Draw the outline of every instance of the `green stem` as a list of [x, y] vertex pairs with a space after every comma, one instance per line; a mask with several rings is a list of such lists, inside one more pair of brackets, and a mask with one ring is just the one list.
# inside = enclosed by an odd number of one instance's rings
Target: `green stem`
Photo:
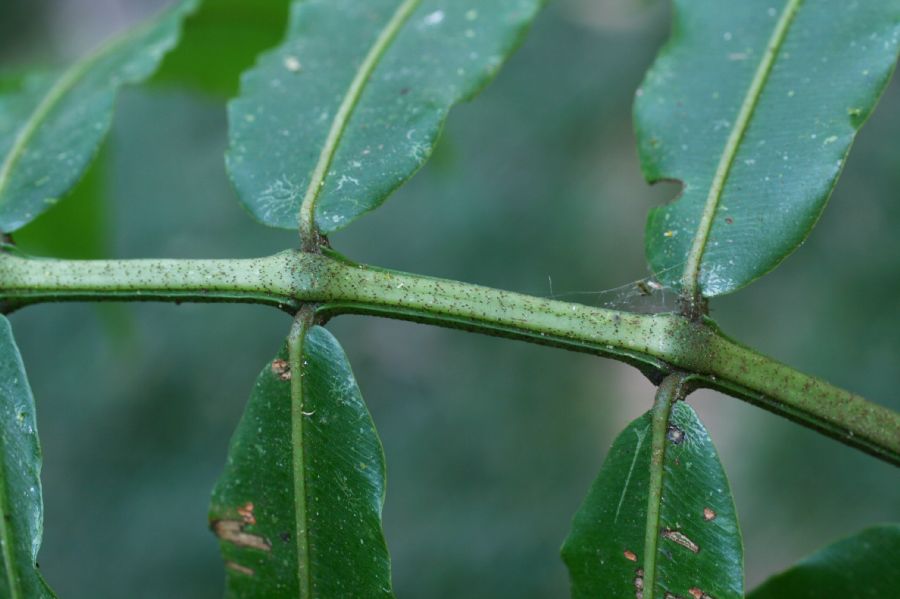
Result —
[[0, 299], [12, 308], [39, 302], [89, 300], [252, 302], [273, 305], [294, 313], [304, 303], [316, 303], [319, 316], [355, 313], [430, 323], [600, 355], [633, 364], [657, 382], [676, 369], [699, 375], [698, 385], [714, 388], [791, 419], [894, 464], [900, 465], [900, 414], [798, 371], [730, 340], [709, 322], [695, 322], [675, 314], [637, 314], [546, 299], [458, 282], [362, 266], [333, 255], [288, 251], [266, 258], [239, 260], [58, 261], [29, 259], [0, 254]]
[[[62, 301], [135, 301], [202, 302], [240, 302], [268, 304], [296, 313], [300, 306], [292, 285], [297, 262], [295, 252], [283, 252], [267, 258], [228, 260], [99, 260], [81, 261], [28, 259], [8, 254], [0, 255], [0, 296], [10, 308], [36, 303]], [[300, 286], [311, 287], [313, 282], [298, 275], [297, 282]]]
[[689, 376], [682, 373], [673, 373], [665, 378], [659, 386], [652, 411], [651, 453], [644, 551], [644, 599], [655, 599], [655, 584], [657, 545], [659, 537], [659, 523], [663, 484], [665, 452], [669, 419], [672, 407], [676, 401], [684, 399], [687, 390], [685, 384]]

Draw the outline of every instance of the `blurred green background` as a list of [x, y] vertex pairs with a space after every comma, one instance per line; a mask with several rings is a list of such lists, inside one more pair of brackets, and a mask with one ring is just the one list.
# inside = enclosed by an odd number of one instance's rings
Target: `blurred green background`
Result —
[[[649, 0], [557, 0], [546, 9], [519, 52], [478, 100], [453, 112], [434, 160], [380, 210], [332, 239], [336, 249], [359, 261], [541, 295], [587, 290], [573, 299], [591, 304], [629, 305], [630, 292], [599, 293], [647, 275], [641, 238], [646, 211], [673, 195], [673, 186], [646, 187], [640, 174], [630, 122], [631, 95], [668, 31], [668, 6]], [[221, 597], [224, 582], [216, 541], [206, 527], [207, 500], [254, 378], [280, 346], [289, 326], [288, 316], [260, 306], [48, 305], [29, 308], [11, 317], [37, 401], [44, 454], [45, 535], [40, 568], [62, 598]], [[630, 367], [592, 357], [407, 323], [344, 316], [330, 325], [347, 350], [384, 442], [389, 470], [385, 524], [399, 597], [565, 597], [569, 586], [557, 549], [615, 434], [650, 405], [653, 387]], [[713, 315], [728, 333], [770, 355], [900, 410], [900, 336], [900, 87], [894, 83], [859, 139], [827, 212], [806, 244], [780, 268], [748, 289], [712, 303]], [[17, 237], [25, 248], [43, 255], [94, 257], [247, 257], [298, 245], [294, 234], [260, 227], [239, 207], [223, 169], [226, 129], [224, 97], [179, 88], [164, 78], [122, 96], [111, 137], [90, 176], [70, 198]], [[706, 391], [691, 398], [711, 432], [729, 474], [744, 533], [748, 588], [832, 539], [900, 515], [900, 478], [892, 467], [725, 396]], [[66, 65], [109, 35], [154, 11], [162, 3], [137, 0], [3, 0], [0, 4], [0, 63], [5, 72], [29, 65]]]

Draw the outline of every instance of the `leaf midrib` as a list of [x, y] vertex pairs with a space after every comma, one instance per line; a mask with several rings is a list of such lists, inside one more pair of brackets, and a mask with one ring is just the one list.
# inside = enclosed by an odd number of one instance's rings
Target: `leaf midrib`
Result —
[[732, 165], [769, 77], [773, 64], [786, 37], [791, 24], [803, 0], [788, 0], [777, 21], [764, 53], [741, 105], [739, 112], [728, 138], [713, 178], [682, 276], [682, 287], [686, 296], [692, 299], [699, 297], [699, 279], [701, 263], [708, 242], [709, 236]]
[[405, 24], [412, 13], [420, 4], [422, 0], [404, 0], [382, 30], [357, 70], [334, 118], [304, 196], [299, 213], [299, 226], [301, 241], [305, 249], [314, 249], [316, 228], [315, 221], [315, 205], [343, 134], [368, 81], [380, 61], [400, 30]]
[[306, 341], [311, 325], [311, 313], [307, 310], [303, 310], [296, 317], [288, 340], [289, 364], [291, 375], [291, 427], [292, 473], [295, 519], [295, 532], [297, 556], [298, 597], [308, 599], [312, 597], [312, 579], [308, 564], [310, 559], [309, 520], [307, 516], [305, 451], [303, 402], [304, 398], [303, 389]]

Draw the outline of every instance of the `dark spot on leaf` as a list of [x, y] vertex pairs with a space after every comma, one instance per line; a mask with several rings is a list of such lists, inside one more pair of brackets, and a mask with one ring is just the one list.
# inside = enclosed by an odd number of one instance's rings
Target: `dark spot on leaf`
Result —
[[408, 94], [410, 90], [410, 88], [406, 87], [402, 88], [401, 88], [399, 93], [403, 96]]
[[247, 502], [244, 506], [237, 508], [237, 512], [241, 517], [244, 523], [250, 525], [256, 524], [256, 519], [254, 515], [254, 504], [251, 502]]
[[734, 220], [732, 217], [726, 217], [724, 221], [728, 224], [733, 224]]
[[211, 527], [214, 533], [223, 541], [231, 543], [239, 547], [244, 547], [256, 549], [264, 551], [271, 551], [271, 544], [268, 540], [261, 536], [249, 533], [244, 531], [244, 523], [232, 520], [215, 520], [211, 522]]
[[291, 534], [287, 531], [283, 531], [279, 533], [279, 538], [285, 543], [286, 543], [290, 542], [291, 538]]
[[678, 428], [673, 425], [668, 426], [667, 439], [674, 444], [679, 445], [683, 442], [684, 438], [684, 431]]
[[686, 548], [695, 554], [700, 552], [700, 547], [683, 533], [679, 531], [665, 528], [661, 532], [662, 537]]
[[289, 363], [282, 359], [275, 359], [271, 364], [271, 370], [280, 380], [287, 381], [291, 379], [291, 373]]
[[245, 566], [236, 563], [231, 561], [226, 561], [225, 566], [233, 571], [249, 576], [253, 576], [255, 574], [254, 570]]

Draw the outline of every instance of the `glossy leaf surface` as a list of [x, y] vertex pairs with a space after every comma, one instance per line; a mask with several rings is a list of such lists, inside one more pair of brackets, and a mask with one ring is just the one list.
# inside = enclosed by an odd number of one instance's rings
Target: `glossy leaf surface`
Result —
[[879, 599], [896, 596], [900, 587], [900, 572], [897, 562], [900, 551], [900, 525], [887, 525], [868, 529], [852, 537], [840, 541], [817, 552], [788, 570], [773, 577], [748, 595], [748, 599], [819, 599], [831, 597], [843, 597], [857, 599]]
[[679, 401], [672, 408], [665, 452], [656, 562], [656, 595], [643, 588], [644, 543], [647, 521], [652, 419], [650, 412], [635, 420], [617, 437], [586, 499], [573, 519], [572, 529], [562, 549], [563, 558], [569, 570], [573, 597], [579, 599], [603, 597], [633, 597], [641, 590], [645, 599], [667, 597], [666, 592], [678, 597], [732, 599], [743, 598], [743, 559], [741, 539], [728, 483], [708, 434], [691, 407]]
[[108, 144], [104, 144], [97, 156], [76, 185], [62, 197], [54, 209], [44, 213], [26, 226], [16, 232], [15, 241], [17, 248], [30, 255], [77, 259], [101, 259], [111, 256], [111, 203], [107, 186], [107, 179], [110, 169], [110, 155]]
[[18, 349], [13, 338], [9, 322], [4, 316], [0, 316], [0, 430], [0, 536], [0, 597], [7, 599], [25, 599], [54, 597], [35, 566], [43, 529], [43, 509], [40, 478], [41, 462], [41, 451], [38, 439], [34, 401]]
[[289, 598], [392, 597], [389, 560], [381, 527], [381, 511], [384, 493], [384, 460], [381, 444], [345, 356], [337, 341], [323, 328], [315, 327], [293, 334], [288, 348], [262, 371], [231, 444], [226, 468], [214, 491], [210, 513], [212, 529], [219, 536], [227, 570], [228, 597], [247, 598]]
[[142, 81], [155, 70], [165, 53], [177, 43], [181, 20], [196, 6], [197, 0], [183, 0], [153, 20], [118, 38], [57, 76], [37, 75], [23, 78], [16, 87], [0, 97], [0, 231], [11, 232], [23, 226], [48, 209], [79, 180], [98, 150], [111, 122], [116, 95], [121, 86]]
[[259, 53], [281, 42], [287, 22], [289, 0], [204, 0], [199, 9], [185, 21], [183, 34], [177, 47], [166, 56], [154, 80], [167, 84], [177, 84], [220, 96], [231, 97], [237, 94], [240, 74], [252, 65]]
[[517, 43], [542, 2], [538, 0], [483, 0], [475, 3], [456, 0], [309, 0], [294, 2], [287, 38], [277, 50], [267, 54], [243, 78], [241, 96], [230, 105], [230, 147], [227, 159], [229, 171], [244, 204], [265, 225], [294, 229], [301, 221], [301, 206], [306, 199], [306, 223], [314, 222], [324, 234], [339, 229], [378, 205], [427, 161], [450, 107], [471, 97], [490, 80]]
[[646, 251], [654, 273], [665, 283], [712, 297], [734, 291], [771, 270], [805, 239], [824, 208], [857, 130], [869, 116], [895, 65], [900, 38], [900, 0], [866, 2], [778, 0], [676, 0], [672, 37], [648, 73], [635, 101], [635, 122], [643, 171], [648, 181], [677, 180], [683, 183], [682, 193], [673, 203], [651, 210], [646, 228]]

